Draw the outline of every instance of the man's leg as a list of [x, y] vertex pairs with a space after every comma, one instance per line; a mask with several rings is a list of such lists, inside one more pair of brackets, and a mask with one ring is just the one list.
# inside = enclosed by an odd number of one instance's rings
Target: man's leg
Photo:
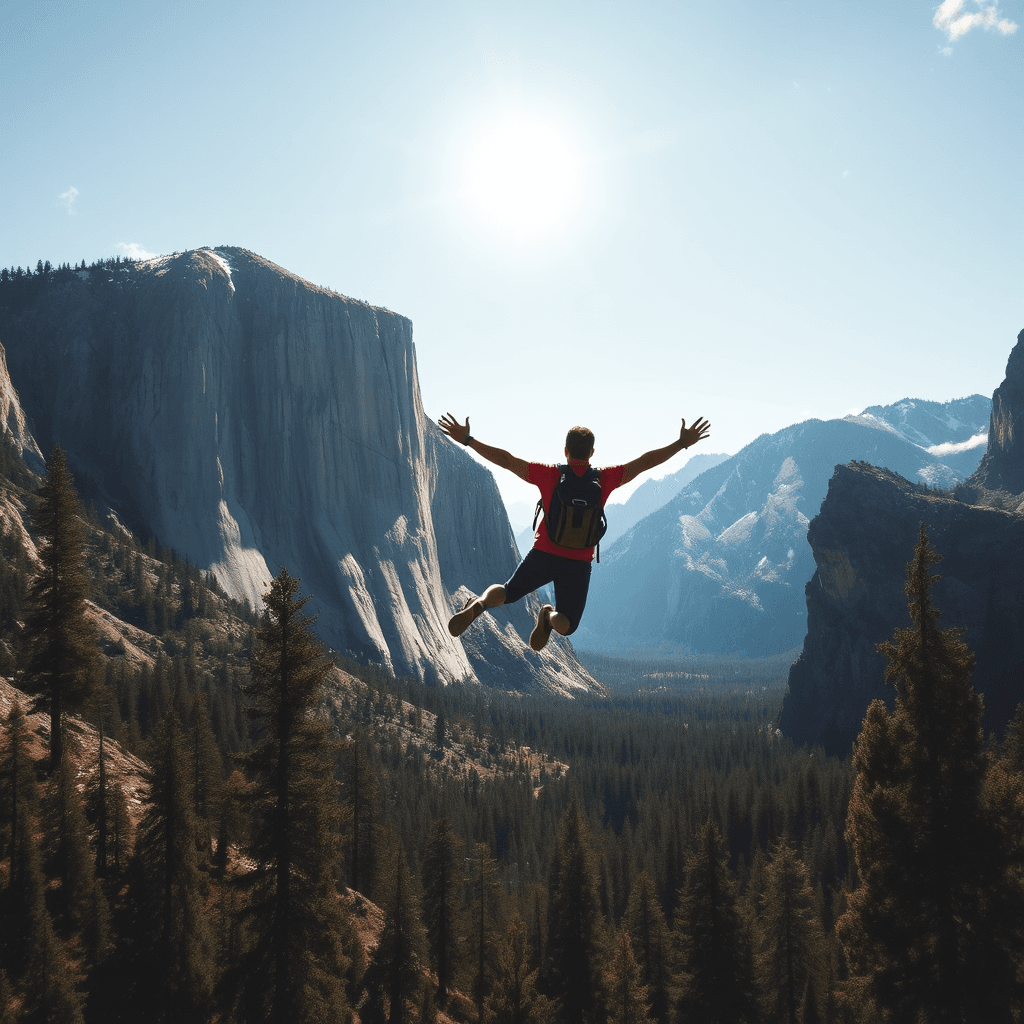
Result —
[[560, 557], [531, 549], [505, 585], [495, 584], [488, 587], [481, 596], [470, 598], [463, 609], [452, 617], [449, 623], [449, 631], [454, 636], [458, 636], [485, 610], [505, 604], [513, 604], [528, 594], [553, 581], [558, 563], [564, 561]]
[[470, 598], [462, 610], [453, 615], [448, 624], [450, 634], [454, 637], [459, 636], [486, 609], [504, 604], [506, 595], [505, 586], [498, 584], [493, 584], [487, 588], [480, 597]]
[[543, 605], [538, 615], [537, 624], [531, 634], [530, 645], [533, 650], [540, 651], [546, 646], [552, 630], [564, 636], [570, 635], [578, 626], [584, 610], [588, 593], [592, 564], [587, 561], [564, 558], [559, 558], [554, 583], [557, 610], [550, 605]]

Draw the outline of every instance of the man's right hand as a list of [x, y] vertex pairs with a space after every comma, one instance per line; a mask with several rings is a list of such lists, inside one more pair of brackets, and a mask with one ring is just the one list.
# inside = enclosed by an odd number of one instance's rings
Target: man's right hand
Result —
[[470, 434], [470, 429], [469, 418], [467, 417], [464, 425], [459, 423], [450, 413], [446, 413], [438, 420], [438, 424], [441, 430], [455, 442], [464, 445]]

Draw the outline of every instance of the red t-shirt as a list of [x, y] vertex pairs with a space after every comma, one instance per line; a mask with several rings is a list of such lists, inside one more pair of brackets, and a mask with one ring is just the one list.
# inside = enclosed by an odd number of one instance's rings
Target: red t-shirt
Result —
[[[560, 471], [556, 466], [534, 463], [528, 463], [527, 481], [540, 489], [542, 505], [546, 516], [549, 509], [554, 490], [560, 478]], [[555, 544], [548, 535], [546, 525], [541, 520], [535, 535], [534, 549], [573, 559], [591, 561], [594, 557], [594, 548], [580, 549], [571, 549]], [[619, 465], [599, 470], [603, 504], [607, 504], [608, 498], [613, 491], [622, 484], [624, 466]], [[570, 460], [569, 465], [580, 477], [589, 467], [589, 461]]]

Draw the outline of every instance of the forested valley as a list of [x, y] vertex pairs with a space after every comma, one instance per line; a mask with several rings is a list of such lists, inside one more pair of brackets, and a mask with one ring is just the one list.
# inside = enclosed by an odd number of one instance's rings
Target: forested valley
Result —
[[83, 508], [59, 447], [40, 480], [7, 448], [0, 459], [0, 714], [0, 1021], [457, 1022], [464, 1024], [678, 1024], [698, 1022], [1020, 1021], [1024, 1002], [1024, 713], [1019, 712], [1002, 742], [981, 735], [970, 652], [930, 606], [930, 567], [938, 558], [924, 533], [908, 577], [911, 625], [887, 646], [896, 705], [871, 705], [854, 755], [842, 761], [790, 743], [776, 729], [789, 661], [584, 659], [608, 696], [569, 700], [462, 686], [429, 687], [322, 649], [303, 610], [304, 588], [282, 568], [258, 613], [234, 602], [183, 558]]

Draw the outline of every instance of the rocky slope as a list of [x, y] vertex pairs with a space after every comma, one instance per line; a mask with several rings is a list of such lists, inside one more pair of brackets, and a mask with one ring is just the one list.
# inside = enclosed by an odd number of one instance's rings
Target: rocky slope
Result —
[[[899, 403], [860, 417], [823, 422], [814, 419], [759, 438], [736, 455], [697, 477], [670, 501], [602, 550], [602, 563], [595, 568], [587, 616], [576, 638], [578, 646], [607, 652], [618, 649], [679, 650], [714, 654], [762, 657], [798, 648], [807, 627], [804, 585], [814, 572], [814, 560], [806, 535], [808, 522], [819, 510], [835, 465], [856, 459], [887, 467], [907, 477], [950, 485], [963, 477], [926, 448], [967, 442], [983, 428], [988, 416], [989, 401], [980, 397], [942, 406], [936, 403]], [[916, 441], [904, 436], [907, 407], [931, 407], [926, 417], [910, 416]]]
[[446, 621], [464, 597], [458, 586], [508, 577], [517, 555], [492, 476], [439, 436], [422, 412], [410, 321], [398, 315], [314, 286], [244, 249], [201, 249], [139, 264], [107, 264], [6, 284], [0, 297], [0, 331], [15, 382], [44, 451], [59, 440], [84, 491], [144, 535], [151, 532], [199, 567], [211, 571], [230, 595], [256, 604], [281, 564], [303, 580], [324, 641], [336, 648], [426, 681], [475, 680], [508, 688], [538, 688], [564, 692], [595, 685], [566, 644], [556, 644], [541, 658], [526, 649], [533, 608], [524, 605], [474, 625], [463, 644], [447, 635]]
[[1024, 417], [1024, 335], [1022, 331], [1008, 362], [1006, 378], [993, 399], [988, 448], [976, 473], [952, 495], [930, 494], [894, 474], [861, 463], [837, 467], [819, 514], [810, 524], [808, 536], [817, 568], [806, 588], [807, 634], [801, 655], [792, 668], [779, 728], [794, 741], [822, 744], [829, 753], [848, 754], [870, 700], [878, 696], [892, 703], [894, 693], [883, 682], [884, 663], [874, 646], [910, 622], [903, 589], [920, 522], [925, 522], [932, 544], [943, 557], [934, 594], [945, 625], [962, 627], [977, 659], [973, 685], [985, 695], [985, 730], [1001, 733], [1024, 694], [1024, 511], [1024, 449], [1015, 443], [1017, 427]]

